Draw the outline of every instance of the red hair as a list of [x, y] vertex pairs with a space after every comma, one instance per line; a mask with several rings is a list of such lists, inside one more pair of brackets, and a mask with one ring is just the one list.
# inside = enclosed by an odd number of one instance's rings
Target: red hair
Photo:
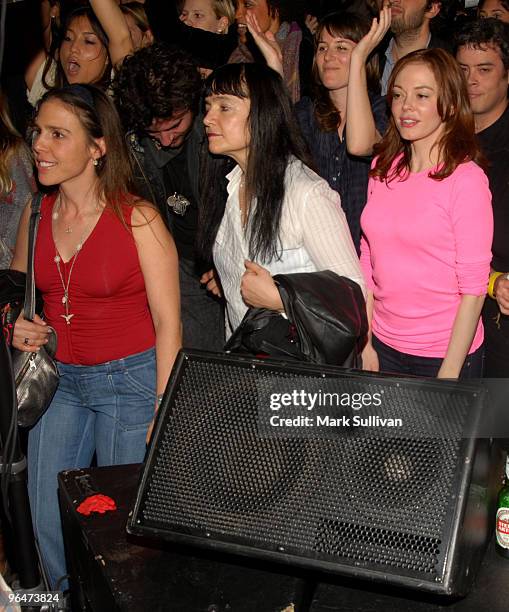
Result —
[[[437, 170], [428, 175], [435, 180], [442, 180], [451, 175], [460, 164], [469, 161], [483, 162], [475, 134], [474, 118], [470, 106], [466, 83], [463, 72], [454, 58], [447, 52], [441, 49], [427, 49], [413, 52], [400, 59], [395, 65], [389, 81], [387, 98], [389, 105], [392, 105], [394, 83], [398, 76], [407, 65], [420, 63], [430, 68], [436, 80], [438, 93], [437, 106], [438, 113], [444, 125], [443, 133], [436, 144], [438, 148], [440, 164]], [[374, 148], [377, 159], [370, 175], [388, 181], [404, 176], [410, 171], [411, 155], [411, 143], [401, 138], [394, 119], [391, 115], [388, 129], [382, 140]], [[401, 155], [399, 161], [391, 172], [394, 160]]]

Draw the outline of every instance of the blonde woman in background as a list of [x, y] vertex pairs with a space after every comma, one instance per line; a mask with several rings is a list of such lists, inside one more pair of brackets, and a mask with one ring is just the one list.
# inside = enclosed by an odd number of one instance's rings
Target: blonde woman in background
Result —
[[129, 2], [126, 2], [120, 5], [120, 9], [123, 14], [129, 30], [133, 47], [135, 51], [152, 43], [154, 39], [143, 4], [137, 1], [133, 1]]
[[232, 0], [182, 0], [178, 7], [180, 11], [180, 19], [188, 26], [220, 34], [226, 34], [229, 27], [235, 22], [235, 7]]
[[31, 195], [35, 190], [32, 161], [30, 151], [14, 127], [9, 116], [5, 96], [0, 91], [0, 268], [8, 268], [13, 255], [19, 222], [23, 211]]
[[[14, 127], [9, 116], [6, 99], [0, 90], [0, 269], [6, 269], [10, 267], [16, 241], [18, 227], [22, 213], [35, 188], [31, 154], [25, 143]], [[4, 549], [3, 529], [0, 524], [0, 576], [8, 573], [9, 567]], [[2, 600], [0, 596], [0, 609], [4, 610]], [[3, 587], [0, 583], [0, 593]]]

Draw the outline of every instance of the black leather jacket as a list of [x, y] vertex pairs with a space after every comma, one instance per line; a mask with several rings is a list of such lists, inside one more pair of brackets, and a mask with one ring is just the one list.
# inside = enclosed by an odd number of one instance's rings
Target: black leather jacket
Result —
[[282, 274], [274, 276], [283, 304], [287, 320], [275, 311], [262, 308], [250, 308], [239, 326], [228, 341], [225, 350], [235, 353], [248, 353], [280, 359], [293, 359], [317, 363], [350, 367], [358, 367], [360, 363], [360, 354], [366, 343], [368, 327], [365, 303], [360, 286], [350, 279], [326, 270], [309, 273]]

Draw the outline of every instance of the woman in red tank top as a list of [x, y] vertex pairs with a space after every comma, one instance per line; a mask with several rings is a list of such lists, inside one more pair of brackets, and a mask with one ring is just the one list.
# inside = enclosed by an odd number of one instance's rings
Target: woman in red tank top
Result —
[[[156, 397], [164, 391], [174, 359], [181, 344], [177, 253], [172, 239], [154, 206], [128, 193], [131, 182], [130, 165], [118, 116], [110, 97], [89, 85], [74, 85], [47, 92], [38, 106], [33, 135], [33, 148], [40, 184], [56, 189], [43, 200], [35, 253], [35, 281], [43, 296], [44, 320], [37, 315], [32, 323], [19, 317], [14, 330], [13, 346], [23, 351], [35, 351], [46, 342], [49, 325], [58, 332], [57, 364], [61, 375], [59, 387], [48, 409], [29, 434], [29, 491], [34, 525], [45, 567], [52, 589], [66, 572], [57, 496], [57, 475], [61, 470], [89, 466], [95, 452], [99, 466], [143, 461], [147, 431], [157, 405]], [[29, 206], [21, 220], [12, 268], [26, 272]]]

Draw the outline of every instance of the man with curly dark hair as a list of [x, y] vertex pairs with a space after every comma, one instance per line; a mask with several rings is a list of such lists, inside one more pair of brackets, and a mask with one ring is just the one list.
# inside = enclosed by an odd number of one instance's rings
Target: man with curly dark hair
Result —
[[485, 338], [485, 373], [486, 377], [509, 378], [509, 242], [507, 238], [509, 230], [509, 188], [507, 179], [509, 172], [509, 24], [495, 18], [486, 18], [465, 23], [456, 33], [456, 57], [466, 77], [471, 106], [474, 116], [476, 132], [483, 153], [488, 160], [487, 174], [489, 179], [494, 217], [494, 231], [490, 281], [483, 311], [483, 319]]
[[179, 265], [183, 330], [183, 346], [214, 351], [222, 350], [224, 342], [224, 317], [222, 305], [202, 288], [199, 281], [201, 276], [211, 265], [197, 260], [194, 245], [198, 219], [200, 170], [199, 161], [203, 138], [203, 125], [198, 113], [202, 82], [196, 63], [185, 51], [158, 43], [139, 50], [125, 60], [113, 84], [115, 98], [127, 135], [127, 140], [134, 157], [138, 194], [157, 205], [174, 238], [179, 255]]

